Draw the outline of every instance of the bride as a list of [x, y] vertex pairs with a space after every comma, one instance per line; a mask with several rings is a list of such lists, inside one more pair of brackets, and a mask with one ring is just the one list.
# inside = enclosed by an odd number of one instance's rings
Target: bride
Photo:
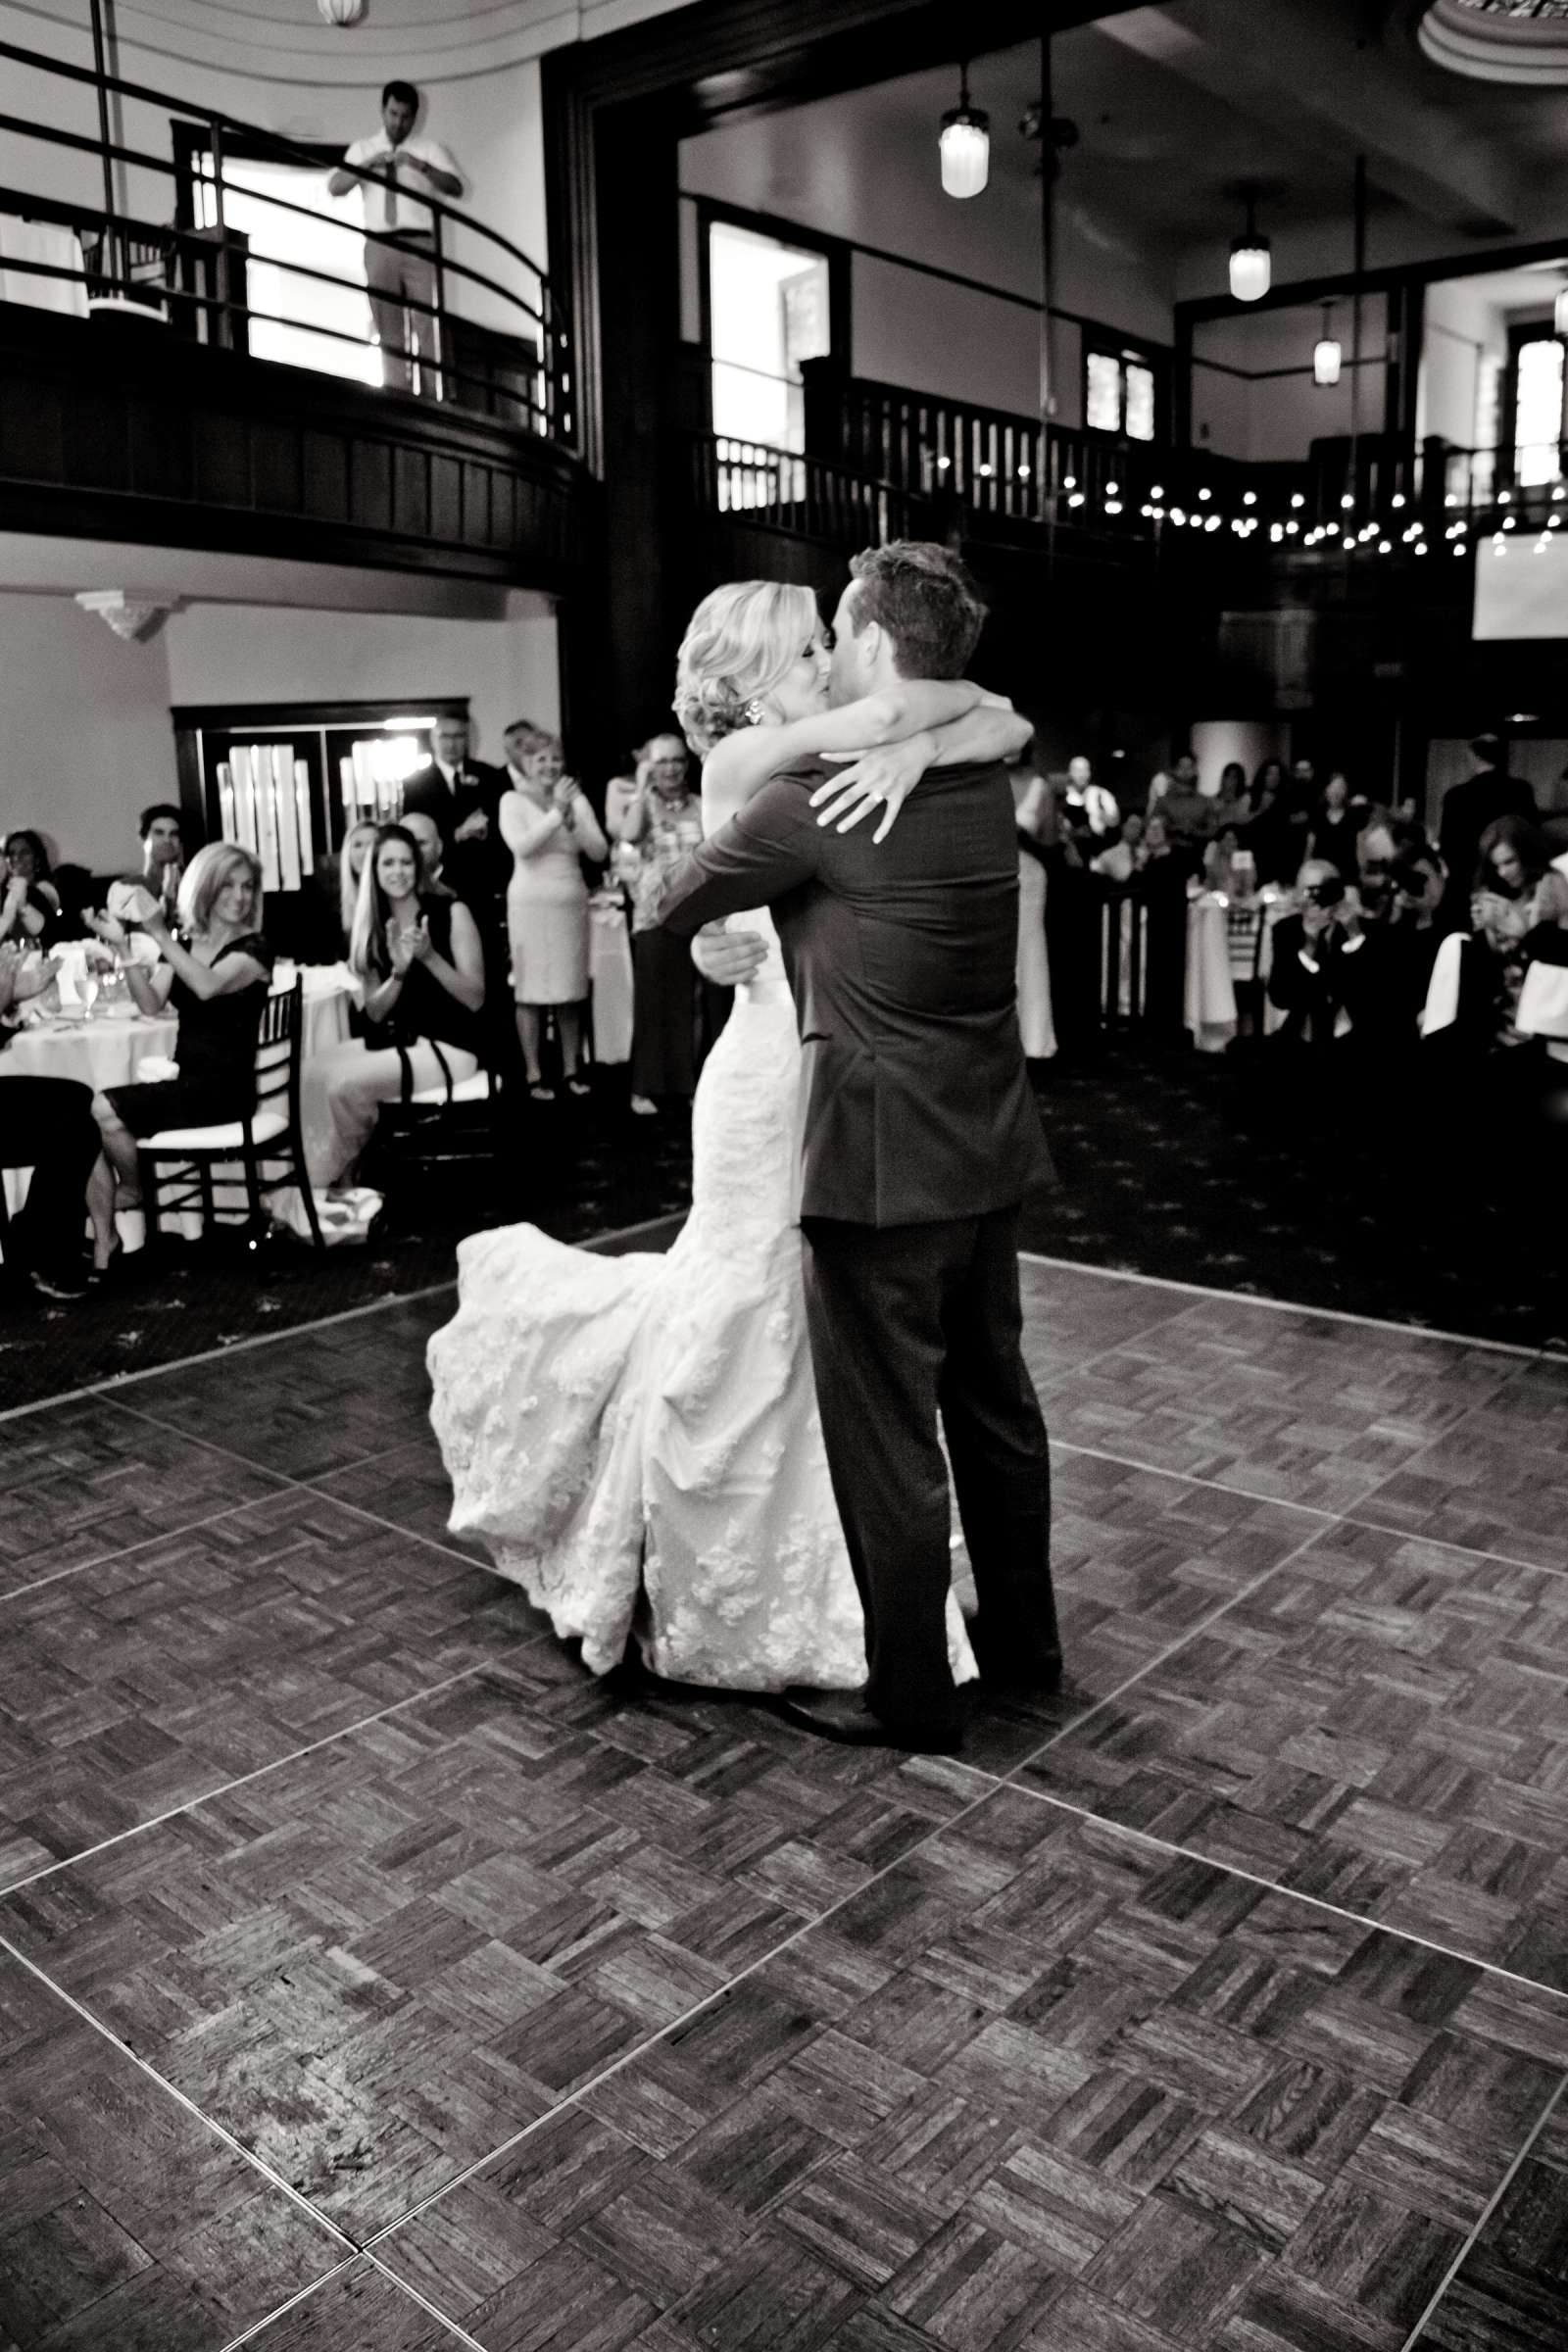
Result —
[[[560, 1245], [528, 1224], [474, 1235], [461, 1244], [459, 1311], [429, 1342], [433, 1423], [455, 1493], [451, 1529], [483, 1538], [498, 1573], [518, 1583], [596, 1674], [616, 1669], [634, 1638], [645, 1666], [667, 1680], [739, 1690], [856, 1689], [866, 1676], [864, 1624], [830, 1487], [806, 1332], [796, 1207], [800, 1050], [794, 1009], [768, 915], [745, 918], [767, 946], [704, 1069], [693, 1108], [693, 1210], [669, 1253], [606, 1256]], [[846, 824], [885, 802], [881, 837], [925, 767], [1006, 757], [1027, 739], [1028, 725], [968, 682], [912, 681], [833, 710], [827, 704], [829, 650], [810, 589], [746, 581], [717, 589], [698, 607], [678, 655], [675, 708], [692, 748], [703, 756], [704, 831], [723, 825], [771, 775], [813, 756], [858, 760], [815, 797]], [[958, 1680], [975, 1673], [959, 1614], [949, 1596], [950, 1647]]]

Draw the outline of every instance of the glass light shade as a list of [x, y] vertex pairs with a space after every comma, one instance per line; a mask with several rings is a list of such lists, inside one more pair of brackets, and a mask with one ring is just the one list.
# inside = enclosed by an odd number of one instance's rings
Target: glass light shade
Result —
[[1268, 292], [1271, 281], [1271, 249], [1267, 238], [1251, 235], [1239, 238], [1231, 246], [1229, 269], [1230, 292], [1237, 301], [1247, 302], [1258, 300]]
[[960, 108], [944, 115], [940, 138], [941, 176], [944, 193], [957, 199], [968, 199], [983, 192], [989, 179], [989, 117], [981, 110]]
[[326, 24], [345, 29], [360, 22], [366, 14], [367, 0], [318, 0], [318, 13]]
[[1332, 336], [1326, 335], [1315, 344], [1313, 355], [1313, 380], [1317, 386], [1328, 387], [1336, 385], [1341, 379], [1343, 354], [1340, 342]]
[[1553, 324], [1555, 333], [1568, 338], [1568, 281], [1559, 288], [1555, 300]]

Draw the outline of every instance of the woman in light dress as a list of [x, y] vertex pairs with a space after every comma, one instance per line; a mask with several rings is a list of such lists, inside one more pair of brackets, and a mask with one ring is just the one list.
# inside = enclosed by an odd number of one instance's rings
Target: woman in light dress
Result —
[[518, 1033], [530, 1096], [537, 1102], [554, 1101], [554, 1090], [544, 1082], [541, 1055], [544, 1013], [553, 1006], [557, 1011], [564, 1085], [571, 1096], [584, 1097], [591, 1091], [581, 1072], [583, 1004], [589, 994], [589, 900], [580, 859], [603, 860], [609, 856], [609, 844], [579, 784], [566, 773], [563, 749], [557, 737], [537, 731], [522, 746], [513, 764], [513, 788], [500, 800], [500, 830], [515, 861], [506, 898]]
[[[454, 1489], [453, 1530], [482, 1537], [499, 1573], [519, 1583], [597, 1674], [617, 1668], [634, 1634], [645, 1665], [666, 1679], [730, 1689], [858, 1688], [866, 1672], [864, 1624], [831, 1492], [808, 1349], [796, 1211], [800, 1051], [795, 1011], [769, 918], [759, 912], [744, 921], [770, 944], [704, 1068], [693, 1110], [693, 1211], [668, 1255], [600, 1255], [561, 1246], [528, 1225], [475, 1235], [461, 1245], [459, 1312], [429, 1343], [433, 1421]], [[806, 589], [753, 581], [717, 590], [699, 607], [678, 658], [676, 708], [692, 747], [704, 756], [703, 821], [710, 832], [729, 819], [772, 774], [813, 754], [844, 754], [881, 742], [873, 790], [894, 811], [933, 757], [973, 760], [1015, 754], [1029, 730], [1006, 710], [980, 711], [974, 686], [915, 682], [834, 712], [826, 708], [828, 657], [813, 596]], [[956, 1604], [949, 1603], [955, 1674], [972, 1678], [973, 1665]]]

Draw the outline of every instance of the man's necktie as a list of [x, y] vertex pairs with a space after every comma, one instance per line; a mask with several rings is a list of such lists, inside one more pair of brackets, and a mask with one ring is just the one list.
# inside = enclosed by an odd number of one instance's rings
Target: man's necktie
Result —
[[389, 185], [386, 197], [385, 222], [388, 229], [398, 224], [397, 159], [395, 153], [389, 157], [386, 169]]

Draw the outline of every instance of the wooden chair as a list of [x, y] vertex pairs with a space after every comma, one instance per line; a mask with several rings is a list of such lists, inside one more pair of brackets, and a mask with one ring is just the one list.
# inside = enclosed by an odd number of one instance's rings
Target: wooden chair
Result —
[[251, 1234], [259, 1238], [265, 1228], [264, 1200], [288, 1186], [299, 1190], [315, 1247], [325, 1246], [305, 1160], [300, 1110], [300, 1074], [303, 1035], [301, 984], [297, 979], [291, 988], [270, 994], [257, 1039], [255, 1104], [239, 1120], [212, 1126], [166, 1130], [140, 1141], [139, 1155], [148, 1246], [155, 1244], [163, 1214], [199, 1210], [208, 1229], [217, 1222], [215, 1176], [223, 1163], [242, 1163]]

